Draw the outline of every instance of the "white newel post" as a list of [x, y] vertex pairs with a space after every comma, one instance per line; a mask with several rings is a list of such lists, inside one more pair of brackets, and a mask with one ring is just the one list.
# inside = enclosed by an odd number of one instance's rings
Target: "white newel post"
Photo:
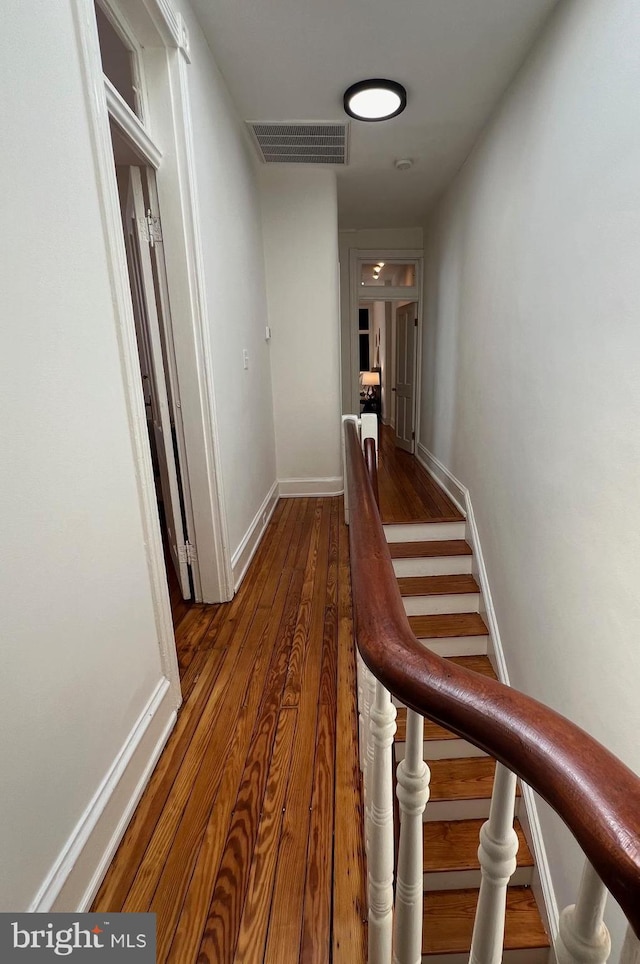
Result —
[[610, 936], [603, 919], [604, 910], [608, 894], [607, 890], [588, 860], [584, 868], [578, 898], [575, 904], [564, 909], [560, 916], [557, 955], [558, 964], [605, 964], [610, 954]]
[[422, 957], [422, 930], [424, 897], [423, 878], [423, 815], [429, 794], [430, 771], [423, 758], [424, 718], [411, 710], [407, 710], [407, 723], [405, 757], [397, 767], [397, 794], [400, 810], [400, 826], [394, 928], [394, 964], [420, 964]]
[[372, 413], [363, 413], [360, 418], [360, 433], [361, 445], [364, 450], [364, 443], [367, 438], [372, 438], [375, 444], [376, 458], [377, 463], [377, 459], [379, 446], [378, 439], [378, 419], [376, 414]]
[[516, 794], [516, 775], [498, 762], [496, 769], [489, 818], [481, 828], [478, 855], [481, 868], [481, 884], [473, 931], [470, 964], [500, 964], [503, 954], [507, 885], [516, 868], [516, 857], [518, 849], [518, 838], [513, 826]]
[[367, 858], [368, 868], [368, 891], [369, 913], [368, 924], [369, 964], [390, 964], [392, 949], [394, 839], [393, 830], [392, 747], [396, 726], [396, 710], [389, 693], [381, 683], [376, 680], [375, 699], [370, 715], [370, 725], [373, 747], [373, 762], [368, 774], [371, 778], [369, 786], [369, 834]]

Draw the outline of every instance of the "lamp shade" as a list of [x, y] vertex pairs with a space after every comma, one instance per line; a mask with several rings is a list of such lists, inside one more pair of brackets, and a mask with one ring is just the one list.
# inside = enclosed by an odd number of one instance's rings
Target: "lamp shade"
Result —
[[363, 386], [375, 386], [380, 385], [380, 372], [364, 371], [361, 376], [361, 382]]

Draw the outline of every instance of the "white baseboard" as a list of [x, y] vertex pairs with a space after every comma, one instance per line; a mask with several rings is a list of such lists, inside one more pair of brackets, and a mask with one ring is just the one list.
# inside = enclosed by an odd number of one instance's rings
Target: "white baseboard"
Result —
[[552, 944], [552, 949], [555, 955], [559, 928], [559, 909], [554, 890], [540, 823], [538, 815], [534, 791], [527, 784], [521, 784], [524, 806], [524, 812], [521, 808], [520, 820], [527, 842], [534, 855], [535, 865], [535, 870], [532, 889]]
[[176, 721], [176, 711], [169, 680], [163, 677], [158, 683], [147, 705], [133, 728], [29, 907], [28, 912], [82, 912], [88, 910]]
[[[466, 518], [466, 538], [473, 551], [473, 573], [481, 587], [481, 613], [489, 630], [488, 654], [500, 681], [510, 686], [507, 664], [491, 594], [488, 577], [469, 490], [431, 452], [418, 442], [416, 458], [446, 492]], [[534, 855], [536, 870], [532, 887], [554, 948], [558, 932], [559, 912], [554, 890], [534, 794], [530, 787], [523, 785], [524, 813], [521, 808], [520, 818], [525, 835]]]
[[291, 478], [279, 480], [279, 491], [280, 497], [333, 497], [343, 494], [344, 489], [343, 476], [338, 477], [314, 478]]
[[278, 482], [276, 479], [251, 523], [240, 544], [233, 554], [231, 560], [234, 591], [238, 589], [261, 540], [265, 530], [278, 502]]
[[418, 442], [416, 448], [416, 458], [420, 463], [435, 480], [447, 493], [461, 513], [466, 516], [466, 499], [467, 489], [422, 443]]

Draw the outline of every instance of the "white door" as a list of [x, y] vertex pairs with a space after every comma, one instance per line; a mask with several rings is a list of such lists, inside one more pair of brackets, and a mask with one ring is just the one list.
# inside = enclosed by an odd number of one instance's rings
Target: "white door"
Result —
[[150, 440], [155, 471], [159, 477], [159, 498], [162, 502], [171, 557], [184, 599], [191, 597], [181, 494], [174, 445], [162, 340], [158, 311], [163, 302], [151, 255], [151, 247], [157, 243], [154, 236], [159, 236], [157, 219], [152, 219], [149, 207], [145, 202], [141, 170], [131, 166], [126, 208], [125, 231], [135, 322]]
[[417, 317], [418, 307], [416, 301], [396, 309], [396, 354], [395, 391], [396, 399], [395, 422], [395, 445], [413, 454], [414, 448], [415, 369]]

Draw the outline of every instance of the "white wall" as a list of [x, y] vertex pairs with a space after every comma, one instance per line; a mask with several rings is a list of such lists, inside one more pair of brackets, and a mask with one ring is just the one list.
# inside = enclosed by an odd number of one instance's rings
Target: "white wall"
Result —
[[3, 121], [2, 181], [12, 189], [4, 192], [1, 245], [2, 337], [0, 387], [2, 411], [2, 481], [0, 486], [2, 667], [0, 678], [0, 751], [3, 780], [0, 827], [0, 910], [24, 910], [30, 905], [162, 676], [119, 358], [116, 331], [84, 101], [69, 4], [10, 0], [5, 4], [2, 57]]
[[[192, 60], [188, 73], [194, 131], [194, 145], [200, 206], [199, 213], [204, 253], [210, 343], [230, 550], [234, 555], [276, 478], [275, 452], [269, 348], [265, 340], [267, 313], [257, 160], [204, 37], [186, 1], [178, 4], [187, 22]], [[243, 352], [246, 348], [249, 358], [248, 370], [243, 368]]]
[[[421, 440], [470, 490], [512, 683], [553, 706], [594, 734], [636, 771], [640, 771], [638, 693], [640, 689], [640, 632], [638, 483], [640, 476], [640, 231], [640, 111], [638, 102], [640, 23], [636, 0], [571, 0], [562, 4], [468, 162], [439, 207], [426, 231], [425, 326]], [[560, 907], [575, 897], [581, 858], [557, 819], [543, 807], [543, 829]], [[621, 927], [618, 915], [610, 913], [618, 941]]]
[[352, 340], [351, 336], [349, 260], [351, 249], [421, 249], [423, 245], [423, 229], [420, 227], [410, 228], [350, 229], [339, 231], [340, 290], [342, 410], [344, 414], [352, 413], [357, 392], [354, 377], [358, 367], [358, 361], [352, 358]]
[[278, 477], [282, 494], [341, 492], [339, 331], [338, 310], [338, 253], [336, 179], [333, 171], [312, 168], [306, 169], [265, 167], [261, 171], [263, 227], [270, 325], [272, 329], [271, 355]]
[[[3, 776], [0, 828], [0, 910], [49, 906], [63, 883], [57, 910], [77, 908], [97, 869], [96, 854], [110, 842], [99, 819], [96, 845], [67, 867], [58, 863], [105, 802], [109, 828], [117, 827], [174, 719], [175, 695], [172, 690], [151, 719], [143, 715], [163, 679], [131, 437], [85, 95], [71, 5], [9, 0], [4, 13], [2, 54], [3, 120], [2, 182], [12, 187], [4, 196], [0, 265], [1, 317], [2, 482], [0, 488], [2, 596], [2, 673], [0, 677], [0, 765]], [[181, 4], [190, 34], [192, 64], [188, 68], [194, 123], [210, 341], [231, 551], [240, 544], [276, 477], [269, 355], [263, 336], [267, 317], [259, 198], [253, 156], [207, 46], [185, 2]], [[109, 784], [109, 774], [135, 750], [124, 778]], [[249, 350], [249, 371], [242, 368], [242, 349]]]

